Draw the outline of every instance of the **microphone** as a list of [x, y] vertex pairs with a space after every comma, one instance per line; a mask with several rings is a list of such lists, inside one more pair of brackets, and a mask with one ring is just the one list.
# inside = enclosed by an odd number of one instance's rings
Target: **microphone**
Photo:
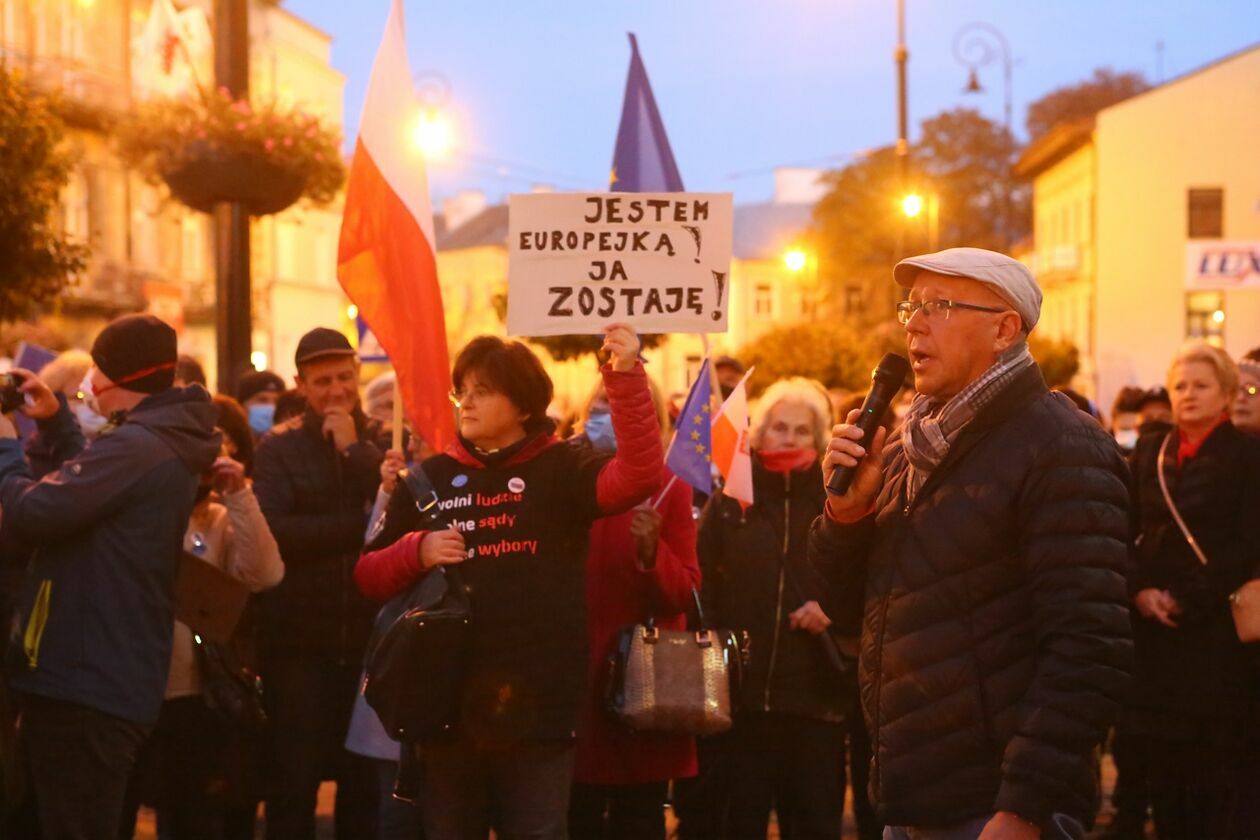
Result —
[[[886, 353], [872, 374], [872, 386], [861, 407], [860, 416], [855, 425], [863, 432], [863, 436], [858, 442], [867, 446], [880, 422], [885, 415], [892, 401], [901, 389], [910, 370], [910, 363], [904, 356], [894, 353]], [[827, 485], [827, 492], [836, 495], [844, 495], [849, 489], [860, 465], [860, 458], [859, 465], [853, 467], [837, 466]]]

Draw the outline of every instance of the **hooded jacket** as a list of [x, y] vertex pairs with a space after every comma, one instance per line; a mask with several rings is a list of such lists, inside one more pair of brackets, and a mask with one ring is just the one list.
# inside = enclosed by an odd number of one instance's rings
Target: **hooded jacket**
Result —
[[[439, 509], [464, 536], [469, 557], [459, 566], [472, 606], [471, 647], [463, 693], [461, 728], [479, 740], [504, 741], [574, 738], [587, 672], [586, 570], [589, 529], [596, 518], [628, 510], [658, 488], [664, 461], [659, 428], [641, 364], [630, 372], [603, 371], [617, 436], [617, 454], [611, 461], [593, 452], [562, 444], [547, 427], [490, 456], [478, 456], [460, 438], [445, 453], [424, 461], [423, 468], [439, 496]], [[413, 530], [419, 518], [405, 482], [400, 482], [390, 501], [383, 526], [359, 561], [355, 577], [363, 593], [382, 602], [407, 589], [423, 574], [418, 551], [426, 532]]]
[[38, 426], [40, 436], [50, 436], [49, 448], [67, 458], [40, 480], [34, 480], [17, 441], [0, 441], [0, 497], [4, 529], [33, 548], [32, 564], [19, 594], [8, 654], [10, 685], [24, 693], [73, 702], [140, 724], [155, 723], [162, 702], [171, 652], [174, 619], [172, 599], [182, 543], [201, 473], [210, 468], [220, 449], [220, 436], [213, 430], [218, 412], [202, 387], [174, 388], [146, 397], [117, 426], [74, 454], [57, 439], [74, 424], [67, 408]]

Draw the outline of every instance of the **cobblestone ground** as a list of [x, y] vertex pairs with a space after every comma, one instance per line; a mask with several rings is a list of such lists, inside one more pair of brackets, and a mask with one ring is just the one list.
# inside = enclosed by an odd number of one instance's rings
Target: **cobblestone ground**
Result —
[[[318, 810], [317, 840], [334, 840], [334, 835], [332, 815], [335, 787], [330, 783], [325, 783], [320, 790]], [[145, 808], [141, 813], [134, 840], [156, 840], [156, 836], [152, 812]], [[1105, 796], [1109, 797], [1114, 784], [1115, 775], [1114, 767], [1109, 756], [1104, 758], [1103, 771], [1103, 784]], [[851, 815], [851, 801], [846, 801], [846, 814], [843, 834], [841, 840], [856, 840], [856, 834]], [[672, 813], [667, 810], [666, 815], [669, 837], [674, 838], [674, 822]], [[767, 840], [778, 840], [778, 829], [772, 823]], [[1110, 815], [1105, 806], [1104, 812], [1100, 817], [1100, 826], [1104, 826], [1109, 820]], [[264, 836], [260, 815], [259, 827], [256, 836], [257, 840], [263, 840]]]

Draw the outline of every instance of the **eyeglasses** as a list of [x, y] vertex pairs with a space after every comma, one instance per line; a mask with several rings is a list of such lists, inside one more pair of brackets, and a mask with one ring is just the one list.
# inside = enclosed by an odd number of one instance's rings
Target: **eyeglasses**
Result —
[[930, 318], [938, 312], [944, 312], [944, 320], [948, 320], [952, 309], [964, 309], [994, 313], [1002, 313], [1009, 310], [971, 304], [945, 299], [933, 299], [922, 301], [902, 301], [897, 304], [896, 309], [898, 320], [902, 325], [907, 325], [915, 313], [922, 309], [924, 316]]
[[497, 393], [482, 385], [478, 385], [469, 390], [453, 390], [449, 392], [448, 398], [453, 405], [457, 408], [461, 408], [466, 404], [476, 401], [481, 401]]

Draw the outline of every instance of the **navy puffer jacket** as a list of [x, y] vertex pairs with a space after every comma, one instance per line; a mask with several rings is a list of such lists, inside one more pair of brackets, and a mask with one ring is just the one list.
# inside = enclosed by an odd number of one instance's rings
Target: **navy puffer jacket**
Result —
[[872, 797], [885, 824], [916, 826], [950, 825], [997, 811], [1009, 811], [1045, 827], [1058, 812], [1090, 825], [1098, 801], [1094, 751], [1118, 713], [1132, 666], [1132, 641], [1125, 586], [1128, 525], [1127, 469], [1116, 445], [1097, 423], [1059, 395], [1048, 392], [1036, 366], [1025, 371], [968, 425], [911, 505], [905, 501], [907, 465], [904, 452], [891, 449], [884, 468], [885, 484], [874, 513], [859, 523], [840, 527], [822, 515], [812, 532], [811, 557], [826, 568], [839, 589], [865, 586], [859, 689], [873, 744]]

